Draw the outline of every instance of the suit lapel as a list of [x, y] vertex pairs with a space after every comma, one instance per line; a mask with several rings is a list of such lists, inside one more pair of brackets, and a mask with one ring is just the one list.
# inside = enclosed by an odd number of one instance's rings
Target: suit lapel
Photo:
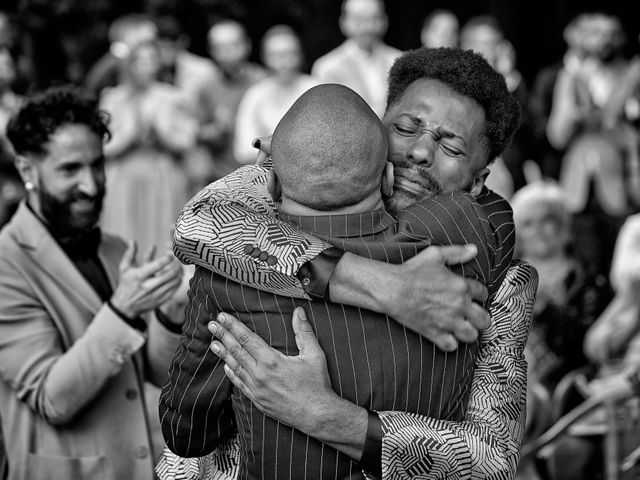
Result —
[[41, 270], [49, 277], [64, 288], [69, 296], [74, 298], [81, 304], [92, 312], [97, 312], [103, 302], [92, 287], [86, 280], [50, 234], [42, 222], [27, 208], [26, 204], [22, 203], [16, 213], [17, 241], [33, 259], [35, 267]]

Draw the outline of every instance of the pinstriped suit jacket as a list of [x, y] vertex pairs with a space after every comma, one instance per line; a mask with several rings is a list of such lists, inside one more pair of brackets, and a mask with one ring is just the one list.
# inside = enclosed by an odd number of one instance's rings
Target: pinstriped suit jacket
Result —
[[[242, 395], [234, 394], [218, 360], [208, 350], [210, 336], [205, 326], [220, 310], [234, 313], [278, 349], [289, 354], [297, 353], [289, 317], [296, 305], [305, 306], [326, 355], [334, 389], [344, 397], [367, 408], [408, 411], [444, 419], [461, 420], [467, 402], [477, 344], [464, 346], [456, 352], [447, 354], [384, 316], [363, 310], [325, 303], [291, 299], [246, 288], [199, 267], [192, 280], [185, 333], [170, 372], [171, 378], [163, 393], [160, 410], [165, 438], [172, 450], [182, 456], [204, 455], [234, 430], [233, 406], [241, 435], [241, 478], [341, 478], [360, 475], [358, 466], [331, 448], [263, 416]], [[512, 251], [513, 229], [508, 205], [500, 197], [487, 194], [485, 211], [466, 194], [453, 194], [412, 207], [396, 222], [384, 212], [345, 216], [285, 218], [342, 249], [373, 258], [394, 262], [403, 261], [430, 244], [476, 243], [480, 251], [475, 263], [467, 265], [463, 272], [495, 288], [506, 271]]]

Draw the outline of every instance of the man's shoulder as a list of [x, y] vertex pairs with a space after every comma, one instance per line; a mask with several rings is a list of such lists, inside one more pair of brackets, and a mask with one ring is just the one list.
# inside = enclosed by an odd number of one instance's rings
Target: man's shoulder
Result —
[[422, 199], [397, 214], [399, 220], [416, 216], [417, 212], [425, 212], [428, 216], [433, 215], [439, 217], [444, 214], [451, 215], [455, 215], [461, 212], [466, 212], [473, 213], [476, 218], [486, 218], [487, 213], [480, 202], [469, 193], [461, 191], [442, 193], [432, 197]]
[[500, 212], [507, 213], [512, 215], [512, 209], [508, 201], [503, 197], [497, 193], [485, 187], [484, 187], [480, 194], [476, 200], [488, 213], [496, 213]]

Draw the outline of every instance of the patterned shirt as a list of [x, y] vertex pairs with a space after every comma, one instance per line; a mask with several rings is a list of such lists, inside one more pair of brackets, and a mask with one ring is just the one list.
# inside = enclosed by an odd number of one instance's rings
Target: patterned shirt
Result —
[[[435, 468], [450, 475], [458, 471], [458, 461], [468, 461], [470, 470], [458, 478], [466, 478], [476, 473], [494, 478], [510, 478], [515, 470], [523, 430], [526, 369], [522, 353], [528, 330], [536, 280], [535, 271], [528, 264], [514, 263], [489, 309], [495, 322], [483, 335], [473, 383], [468, 411], [463, 422], [450, 422], [400, 413], [381, 415], [383, 422], [383, 472], [388, 479], [394, 476], [394, 469], [399, 468], [398, 458], [389, 455], [389, 445], [398, 443], [410, 431], [387, 419], [392, 418], [404, 419], [406, 425], [414, 425], [421, 434], [416, 437], [427, 444], [432, 440], [441, 442], [440, 431], [461, 438], [454, 453], [442, 448], [440, 454], [433, 450]], [[176, 225], [175, 252], [183, 261], [213, 268], [220, 273], [272, 291], [286, 291], [288, 295], [305, 296], [302, 287], [295, 274], [303, 265], [331, 246], [327, 243], [276, 219], [277, 207], [266, 192], [266, 179], [263, 171], [250, 169], [237, 176], [231, 176], [213, 184], [198, 194], [183, 211]], [[407, 455], [401, 459], [410, 463], [413, 456]], [[193, 207], [199, 204], [207, 204], [207, 209]]]

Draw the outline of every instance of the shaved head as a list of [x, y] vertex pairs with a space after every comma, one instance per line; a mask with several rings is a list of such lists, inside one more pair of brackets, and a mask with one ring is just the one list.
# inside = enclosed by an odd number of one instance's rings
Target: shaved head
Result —
[[316, 210], [326, 211], [354, 205], [376, 190], [380, 189], [382, 175], [387, 159], [387, 140], [381, 121], [362, 98], [351, 89], [338, 84], [324, 84], [312, 88], [303, 94], [286, 113], [276, 128], [272, 139], [272, 156], [275, 172], [280, 181], [283, 195], [300, 204]]

